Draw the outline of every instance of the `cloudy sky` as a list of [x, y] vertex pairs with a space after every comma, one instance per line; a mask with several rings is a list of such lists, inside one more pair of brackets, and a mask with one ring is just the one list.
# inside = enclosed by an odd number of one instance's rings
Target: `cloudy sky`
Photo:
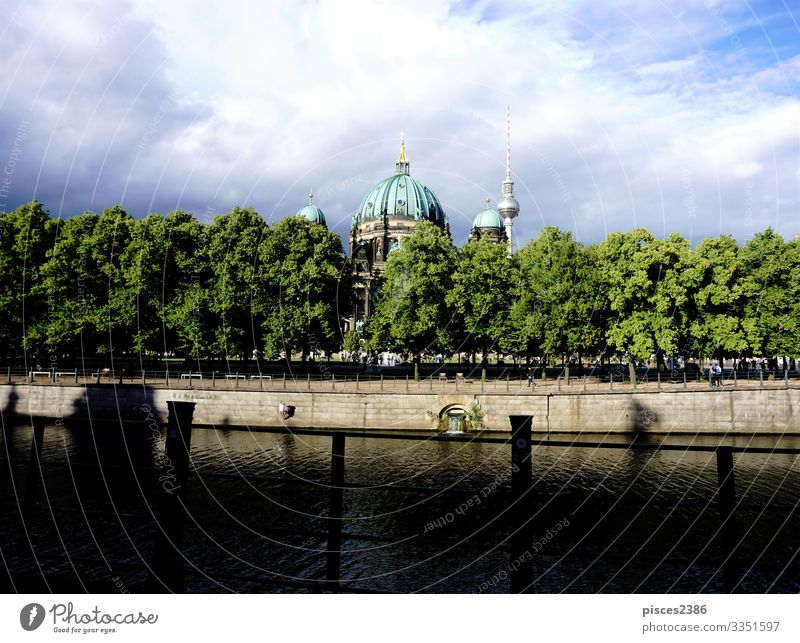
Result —
[[660, 237], [676, 230], [693, 240], [727, 232], [742, 241], [770, 225], [789, 238], [800, 232], [800, 10], [793, 1], [536, 0], [521, 2], [414, 0], [364, 1], [112, 0], [6, 0], [0, 19], [0, 208], [7, 210], [35, 198], [62, 217], [119, 203], [136, 216], [185, 208], [204, 221], [237, 205], [252, 206], [270, 222], [297, 211], [312, 187], [332, 229], [344, 235], [365, 191], [393, 171], [401, 131], [405, 131], [412, 174], [436, 192], [449, 216], [456, 241], [461, 243], [487, 195], [497, 201], [503, 176], [506, 105], [512, 113], [512, 169], [522, 211], [514, 229], [519, 244], [534, 236], [543, 225], [558, 225], [590, 244], [611, 231], [647, 227]]

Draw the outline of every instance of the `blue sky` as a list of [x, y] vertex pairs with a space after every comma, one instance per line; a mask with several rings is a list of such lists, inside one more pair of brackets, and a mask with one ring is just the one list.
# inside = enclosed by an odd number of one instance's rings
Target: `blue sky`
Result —
[[120, 203], [136, 216], [182, 208], [205, 220], [236, 205], [252, 206], [271, 222], [298, 210], [312, 187], [332, 229], [346, 236], [352, 212], [372, 185], [392, 172], [401, 129], [406, 132], [412, 174], [436, 192], [448, 213], [456, 242], [462, 243], [486, 196], [498, 199], [503, 176], [505, 108], [512, 110], [512, 166], [521, 213], [515, 225], [516, 243], [524, 243], [544, 225], [558, 225], [590, 244], [611, 231], [645, 226], [659, 236], [679, 231], [696, 243], [702, 237], [730, 233], [742, 242], [768, 225], [790, 238], [800, 232], [800, 10], [784, 2], [673, 2], [639, 1], [447, 2], [432, 0], [373, 2], [204, 2], [144, 0], [70, 2], [13, 0], [0, 18], [0, 53], [5, 64], [0, 85], [0, 161], [7, 182], [0, 199], [3, 210], [37, 197], [59, 217]]

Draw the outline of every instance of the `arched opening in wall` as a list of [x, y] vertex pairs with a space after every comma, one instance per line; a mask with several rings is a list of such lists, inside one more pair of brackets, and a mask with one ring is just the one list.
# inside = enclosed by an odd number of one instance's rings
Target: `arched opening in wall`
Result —
[[466, 415], [465, 408], [461, 405], [450, 405], [443, 408], [439, 415], [440, 420], [439, 424], [447, 433], [463, 433], [466, 427]]

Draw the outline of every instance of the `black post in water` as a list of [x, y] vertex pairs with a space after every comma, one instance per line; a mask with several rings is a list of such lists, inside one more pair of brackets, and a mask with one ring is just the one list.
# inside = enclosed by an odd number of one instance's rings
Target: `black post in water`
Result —
[[332, 436], [331, 480], [328, 521], [328, 539], [325, 590], [335, 592], [339, 590], [341, 555], [344, 473], [345, 435], [337, 433]]
[[731, 593], [738, 591], [739, 580], [735, 554], [738, 536], [737, 524], [735, 510], [736, 503], [732, 447], [718, 447], [716, 452], [720, 518], [721, 522], [720, 535], [723, 558], [723, 571], [725, 591]]
[[510, 416], [512, 432], [511, 516], [512, 520], [510, 541], [511, 551], [511, 593], [532, 593], [533, 573], [533, 559], [531, 549], [533, 542], [533, 504], [531, 456], [532, 424], [533, 416]]
[[33, 431], [26, 484], [21, 509], [21, 521], [19, 537], [19, 543], [23, 548], [29, 541], [29, 535], [31, 531], [32, 521], [42, 482], [41, 459], [42, 446], [46, 419], [42, 417], [32, 417]]
[[182, 550], [186, 489], [190, 456], [192, 423], [195, 402], [168, 401], [168, 419], [163, 474], [160, 478], [162, 482], [159, 499], [156, 535], [154, 545], [153, 563], [147, 585], [148, 592], [183, 592], [184, 562]]

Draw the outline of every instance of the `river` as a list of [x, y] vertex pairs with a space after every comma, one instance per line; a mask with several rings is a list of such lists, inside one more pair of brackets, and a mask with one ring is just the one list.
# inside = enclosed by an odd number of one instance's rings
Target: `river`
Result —
[[[535, 592], [722, 592], [715, 453], [538, 446], [533, 451], [536, 541], [533, 545]], [[498, 444], [429, 441], [422, 432], [418, 441], [354, 437], [346, 439], [346, 483], [363, 485], [344, 492], [342, 576], [348, 589], [391, 592], [508, 592], [510, 553], [502, 541], [509, 535], [510, 446]], [[27, 536], [20, 536], [20, 511], [26, 483], [32, 429], [28, 426], [7, 427], [0, 452], [6, 459], [2, 463], [0, 542], [5, 566], [19, 576], [40, 570], [56, 589], [63, 580], [91, 591], [143, 591], [152, 547], [163, 454], [163, 431], [154, 433], [145, 426], [46, 427], [42, 453], [42, 484]], [[194, 428], [191, 472], [187, 492], [188, 520], [185, 527], [186, 590], [192, 592], [311, 592], [306, 581], [324, 579], [331, 437], [315, 435], [287, 435], [243, 430]], [[800, 511], [800, 466], [795, 455], [736, 454], [735, 465], [740, 545], [737, 553], [745, 592], [797, 592], [800, 588]], [[737, 438], [738, 445], [800, 447], [800, 438]], [[682, 436], [666, 439], [671, 443], [702, 445], [734, 442], [727, 438]]]

